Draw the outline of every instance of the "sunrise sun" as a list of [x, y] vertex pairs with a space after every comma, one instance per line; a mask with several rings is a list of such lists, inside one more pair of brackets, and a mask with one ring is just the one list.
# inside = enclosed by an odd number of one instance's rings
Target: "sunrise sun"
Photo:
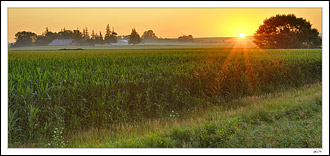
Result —
[[247, 36], [243, 33], [241, 33], [237, 36], [240, 38], [245, 38]]

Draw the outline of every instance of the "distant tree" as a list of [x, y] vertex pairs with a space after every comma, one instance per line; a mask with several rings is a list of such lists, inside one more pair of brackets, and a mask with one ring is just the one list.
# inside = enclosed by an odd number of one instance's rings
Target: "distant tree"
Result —
[[101, 32], [100, 30], [99, 34], [96, 39], [95, 43], [98, 44], [103, 44], [104, 42], [103, 41], [103, 37]]
[[88, 46], [90, 43], [90, 38], [89, 33], [87, 28], [86, 26], [83, 30], [82, 35], [82, 39], [81, 43], [85, 45], [87, 44]]
[[114, 30], [114, 28], [111, 32], [110, 28], [109, 23], [106, 27], [106, 33], [104, 38], [104, 42], [107, 43], [116, 43], [117, 41], [117, 34]]
[[111, 35], [115, 36], [119, 35], [114, 31], [114, 28], [112, 28], [112, 32]]
[[157, 39], [158, 38], [153, 31], [154, 30], [147, 30], [149, 31], [145, 31], [142, 36], [141, 38], [144, 39]]
[[105, 37], [104, 38], [105, 42], [109, 42], [111, 34], [111, 32], [109, 24], [106, 26], [106, 30]]
[[46, 31], [44, 33], [45, 38], [46, 37], [48, 44], [54, 40], [54, 39], [58, 38], [58, 37], [57, 33], [54, 33], [48, 30], [48, 27], [46, 27]]
[[185, 36], [187, 35], [184, 35], [177, 38], [179, 39], [177, 40], [182, 41], [191, 41], [189, 42], [193, 41], [193, 36], [191, 35]]
[[83, 30], [82, 38], [85, 42], [89, 40], [90, 40], [90, 38], [87, 27], [84, 29]]
[[136, 44], [140, 43], [142, 40], [139, 35], [136, 31], [135, 28], [133, 28], [131, 34], [130, 34], [128, 43], [131, 44], [135, 45]]
[[87, 28], [86, 26], [85, 31], [86, 31], [85, 40], [90, 40], [90, 38], [89, 33]]
[[110, 36], [109, 41], [111, 43], [117, 43], [117, 34], [114, 30], [114, 27]]
[[103, 37], [101, 31], [99, 33], [99, 37], [102, 41], [103, 39]]
[[91, 35], [91, 40], [95, 40], [95, 33], [93, 29]]
[[36, 41], [34, 43], [35, 45], [40, 46], [48, 45], [51, 41], [48, 41], [48, 40], [46, 35], [49, 31], [47, 26], [45, 32], [42, 33], [42, 35], [37, 35]]
[[86, 35], [86, 31], [87, 30], [83, 29], [82, 36], [82, 40], [85, 41], [86, 39], [85, 40]]
[[14, 45], [14, 47], [32, 46], [36, 39], [37, 39], [37, 35], [35, 33], [31, 32], [21, 31], [22, 32], [17, 32], [15, 35], [15, 39], [16, 41]]
[[97, 36], [96, 35], [94, 31], [95, 30], [92, 30], [91, 37], [89, 41], [90, 45], [95, 45], [95, 41]]
[[258, 29], [254, 35], [254, 42], [258, 47], [263, 48], [267, 48], [276, 49], [281, 48], [281, 49], [316, 48], [321, 48], [322, 40], [317, 29], [311, 28], [311, 23], [305, 19], [301, 18], [297, 18], [296, 16], [292, 14], [286, 15], [278, 15], [268, 18], [270, 19], [265, 19], [262, 25], [260, 25]]
[[49, 43], [46, 36], [42, 35], [37, 35], [37, 36], [36, 40], [34, 44], [38, 46], [42, 46], [50, 44]]
[[59, 32], [58, 31], [58, 35], [57, 35], [59, 39], [73, 39], [73, 35], [74, 37], [73, 32], [72, 30], [66, 30], [65, 28]]
[[96, 33], [95, 36], [94, 44], [101, 44], [101, 40], [99, 35]]
[[75, 42], [80, 43], [82, 42], [82, 35], [83, 37], [82, 33], [78, 30], [78, 27], [77, 30], [73, 30], [73, 34], [72, 39], [76, 40], [75, 41]]
[[48, 27], [46, 27], [46, 31], [41, 34], [43, 35], [38, 35], [34, 44], [39, 46], [46, 45], [47, 45], [55, 39], [57, 38], [62, 39], [75, 39], [73, 40], [77, 43], [80, 43], [82, 39], [82, 34], [78, 29], [76, 30], [70, 31], [72, 30], [67, 30], [64, 28], [57, 34], [58, 33], [54, 33], [48, 30]]

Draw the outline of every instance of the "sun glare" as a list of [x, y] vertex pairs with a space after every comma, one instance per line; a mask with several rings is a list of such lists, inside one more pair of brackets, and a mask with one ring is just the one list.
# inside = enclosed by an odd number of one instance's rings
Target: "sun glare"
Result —
[[241, 33], [237, 36], [240, 38], [245, 38], [247, 36], [243, 33]]

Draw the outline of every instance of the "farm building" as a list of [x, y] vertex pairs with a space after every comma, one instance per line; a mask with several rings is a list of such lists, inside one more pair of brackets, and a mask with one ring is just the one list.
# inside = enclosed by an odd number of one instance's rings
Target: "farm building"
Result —
[[50, 43], [47, 45], [52, 46], [61, 46], [72, 45], [73, 43], [73, 39], [56, 39], [54, 40]]
[[112, 43], [106, 44], [109, 46], [117, 46], [124, 45], [128, 45], [128, 40], [118, 40], [117, 43]]

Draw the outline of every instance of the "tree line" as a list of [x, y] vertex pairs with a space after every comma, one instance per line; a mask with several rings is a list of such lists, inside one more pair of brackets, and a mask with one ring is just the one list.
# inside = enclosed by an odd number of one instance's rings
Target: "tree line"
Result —
[[144, 39], [159, 39], [152, 30], [145, 31], [141, 37], [133, 27], [132, 31], [130, 35], [123, 35], [119, 36], [113, 29], [111, 31], [109, 24], [106, 27], [106, 31], [103, 37], [101, 30], [100, 32], [96, 32], [92, 29], [91, 34], [86, 26], [82, 31], [77, 29], [75, 30], [68, 30], [64, 28], [60, 32], [55, 32], [49, 31], [47, 26], [46, 29], [41, 35], [37, 35], [36, 33], [24, 31], [17, 32], [15, 35], [16, 42], [12, 45], [13, 47], [36, 46], [45, 46], [52, 42], [53, 40], [58, 39], [73, 39], [73, 43], [76, 45], [93, 45], [98, 44], [117, 43], [118, 39], [122, 39], [127, 40], [129, 44], [136, 44], [140, 43]]
[[[314, 48], [322, 48], [322, 38], [318, 30], [312, 27], [311, 23], [305, 19], [301, 18], [297, 18], [294, 14], [282, 15], [277, 15], [264, 20], [264, 24], [260, 25], [253, 37], [257, 47], [265, 49], [291, 49]], [[112, 43], [116, 43], [118, 38], [128, 40], [129, 44], [139, 44], [143, 39], [147, 40], [152, 39], [159, 39], [152, 30], [145, 31], [141, 37], [133, 27], [131, 34], [119, 36], [113, 29], [111, 32], [109, 24], [106, 27], [106, 32], [103, 38], [102, 32], [96, 33], [93, 29], [90, 36], [87, 27], [81, 32], [78, 30], [66, 30], [64, 27], [59, 33], [49, 31], [47, 27], [46, 30], [42, 35], [37, 35], [32, 32], [21, 31], [16, 33], [15, 36], [16, 41], [14, 47], [30, 46], [35, 45], [39, 46], [43, 45], [47, 45], [55, 39], [73, 39], [75, 43], [73, 44], [82, 45], [90, 45]], [[184, 41], [193, 42], [193, 35], [184, 35], [177, 38], [180, 41]]]

